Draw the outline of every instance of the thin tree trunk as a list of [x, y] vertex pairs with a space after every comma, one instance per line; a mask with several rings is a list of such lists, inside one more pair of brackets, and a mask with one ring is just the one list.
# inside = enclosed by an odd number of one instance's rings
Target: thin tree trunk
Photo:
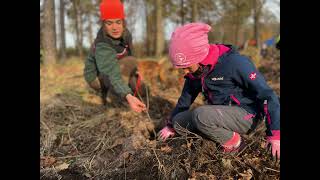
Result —
[[78, 41], [79, 43], [79, 35], [78, 20], [77, 16], [78, 12], [77, 4], [76, 0], [73, 0], [73, 6], [74, 14], [75, 18], [74, 16], [75, 24], [74, 23], [75, 28], [74, 26], [76, 33], [76, 41], [75, 45], [76, 43], [77, 52], [79, 55], [78, 43], [79, 45]]
[[162, 54], [164, 47], [163, 26], [162, 9], [162, 5], [161, 0], [156, 0], [156, 44], [155, 53], [156, 57], [160, 57]]
[[[56, 10], [55, 5], [55, 3], [53, 3], [53, 15], [54, 13], [53, 19], [53, 23], [54, 21], [53, 25], [54, 39], [53, 39], [55, 51], [57, 52], [57, 38], [56, 25], [55, 10]], [[56, 0], [52, 0], [54, 1]]]
[[238, 44], [238, 40], [239, 28], [239, 24], [237, 23], [235, 23], [235, 27], [234, 36], [234, 44], [237, 45]]
[[236, 3], [236, 10], [235, 8], [236, 13], [236, 17], [234, 17], [235, 21], [234, 26], [235, 26], [234, 33], [234, 44], [237, 45], [238, 45], [238, 38], [240, 23], [240, 11], [239, 13], [240, 9], [240, 4], [239, 0], [237, 0]]
[[76, 33], [76, 42], [75, 42], [78, 55], [79, 56], [81, 57], [82, 55], [81, 40], [80, 35], [81, 37], [80, 33], [80, 29], [79, 22], [80, 24], [79, 19], [80, 21], [79, 14], [79, 5], [78, 0], [74, 0], [72, 1], [73, 3], [73, 7], [75, 24], [74, 23], [75, 28], [74, 26]]
[[198, 6], [197, 8], [198, 4], [197, 6], [197, 0], [192, 0], [192, 17], [191, 18], [192, 22], [194, 22], [198, 21]]
[[258, 13], [257, 4], [256, 0], [253, 0], [253, 13], [254, 25], [253, 29], [254, 27], [254, 38], [256, 41], [256, 47], [259, 43], [258, 42], [259, 37], [257, 36], [259, 36], [258, 25], [259, 27], [258, 22]]
[[63, 61], [66, 57], [66, 53], [65, 50], [66, 46], [65, 35], [65, 24], [64, 20], [65, 12], [65, 4], [64, 0], [60, 0], [60, 52], [61, 58]]
[[237, 18], [235, 18], [234, 29], [234, 35], [233, 42], [236, 46], [237, 42], [238, 34], [238, 28], [239, 30], [238, 25], [237, 20], [238, 22]]
[[88, 32], [89, 42], [90, 40], [89, 44], [92, 44], [94, 40], [93, 39], [93, 30], [92, 29], [93, 25], [91, 13], [88, 18]]
[[185, 18], [184, 9], [184, 0], [180, 0], [181, 5], [180, 9], [181, 7], [181, 24], [182, 26], [185, 22]]
[[263, 1], [257, 0], [253, 0], [253, 13], [254, 25], [253, 29], [254, 27], [254, 37], [257, 43], [258, 44], [256, 44], [259, 49], [260, 49], [260, 39], [259, 35], [260, 19], [262, 11], [262, 9], [266, 1], [267, 0], [261, 0]]
[[82, 14], [82, 10], [80, 6], [80, 1], [79, 3], [78, 10], [77, 19], [78, 17], [79, 33], [79, 39], [78, 43], [79, 53], [80, 58], [84, 57], [83, 56], [83, 29]]
[[154, 29], [155, 31], [154, 21], [155, 23], [154, 18], [155, 20], [154, 11], [155, 11], [153, 7], [151, 7], [146, 1], [146, 39], [147, 55], [149, 56], [153, 56], [155, 52], [155, 34]]
[[221, 24], [219, 30], [220, 28], [220, 43], [224, 43], [225, 39], [225, 32], [223, 24]]
[[55, 42], [55, 38], [54, 23], [55, 25], [54, 18], [55, 14], [54, 13], [54, 0], [44, 0], [43, 23], [42, 34], [42, 38], [41, 38], [44, 54], [44, 64], [55, 64], [56, 62], [56, 53]]
[[148, 14], [147, 9], [146, 12], [146, 50], [147, 56], [150, 56], [151, 54], [152, 45], [151, 28], [152, 19], [151, 21], [151, 15]]

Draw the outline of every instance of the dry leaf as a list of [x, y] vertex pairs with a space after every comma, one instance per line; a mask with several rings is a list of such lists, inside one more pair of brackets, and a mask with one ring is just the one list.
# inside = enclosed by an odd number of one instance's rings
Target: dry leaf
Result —
[[209, 175], [209, 180], [216, 180], [216, 176], [212, 175]]
[[85, 173], [84, 175], [89, 178], [93, 177], [88, 173]]
[[253, 174], [251, 169], [246, 170], [248, 171], [244, 171], [244, 173], [240, 173], [238, 174], [242, 176], [244, 180], [250, 180], [251, 179]]
[[128, 159], [130, 155], [130, 152], [125, 152], [120, 155], [120, 156], [125, 159]]
[[170, 153], [172, 150], [172, 148], [167, 145], [162, 147], [161, 146], [161, 151], [168, 153]]
[[64, 163], [63, 163], [59, 165], [54, 168], [57, 169], [59, 171], [64, 170], [68, 168], [70, 164]]
[[224, 168], [228, 169], [232, 169], [233, 167], [231, 163], [231, 160], [230, 159], [226, 159], [222, 158], [222, 164]]
[[148, 146], [152, 148], [156, 148], [156, 142], [157, 141], [153, 140], [149, 142], [148, 145]]
[[187, 148], [190, 149], [191, 149], [191, 147], [193, 140], [191, 138], [190, 142], [187, 142]]
[[47, 167], [53, 165], [56, 161], [56, 159], [54, 157], [50, 156], [45, 156], [41, 157], [41, 163], [43, 167]]

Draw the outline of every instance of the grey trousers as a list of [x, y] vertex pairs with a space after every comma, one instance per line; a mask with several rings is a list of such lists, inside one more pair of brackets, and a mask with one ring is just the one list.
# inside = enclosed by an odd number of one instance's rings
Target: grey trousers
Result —
[[240, 107], [236, 106], [212, 105], [205, 105], [197, 108], [193, 110], [179, 113], [172, 119], [173, 123], [173, 126], [177, 133], [182, 135], [181, 127], [187, 129], [192, 132], [203, 135], [219, 143], [223, 144], [231, 138], [234, 132], [241, 134], [247, 134], [251, 130], [255, 128], [257, 124], [256, 119], [250, 114]]

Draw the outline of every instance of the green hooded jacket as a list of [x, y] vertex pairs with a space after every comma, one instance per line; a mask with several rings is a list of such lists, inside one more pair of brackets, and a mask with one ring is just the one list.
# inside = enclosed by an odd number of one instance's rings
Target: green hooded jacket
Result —
[[95, 80], [98, 76], [103, 75], [108, 77], [113, 88], [118, 95], [123, 99], [128, 93], [132, 94], [132, 91], [127, 84], [125, 84], [121, 76], [120, 67], [118, 61], [125, 56], [132, 55], [132, 38], [130, 32], [126, 29], [123, 35], [120, 39], [114, 39], [109, 36], [108, 37], [101, 27], [88, 55], [87, 59], [85, 60], [84, 75], [85, 80], [89, 83]]

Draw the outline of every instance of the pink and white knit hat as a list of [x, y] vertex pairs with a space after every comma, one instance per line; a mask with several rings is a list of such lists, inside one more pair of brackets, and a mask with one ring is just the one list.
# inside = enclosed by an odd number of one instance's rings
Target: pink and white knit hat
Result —
[[184, 68], [188, 67], [193, 64], [200, 63], [208, 55], [209, 51], [208, 32], [212, 29], [208, 24], [200, 23], [190, 23], [183, 26], [177, 27], [173, 33], [172, 33], [169, 45], [169, 56], [172, 63], [174, 67], [179, 68]]

